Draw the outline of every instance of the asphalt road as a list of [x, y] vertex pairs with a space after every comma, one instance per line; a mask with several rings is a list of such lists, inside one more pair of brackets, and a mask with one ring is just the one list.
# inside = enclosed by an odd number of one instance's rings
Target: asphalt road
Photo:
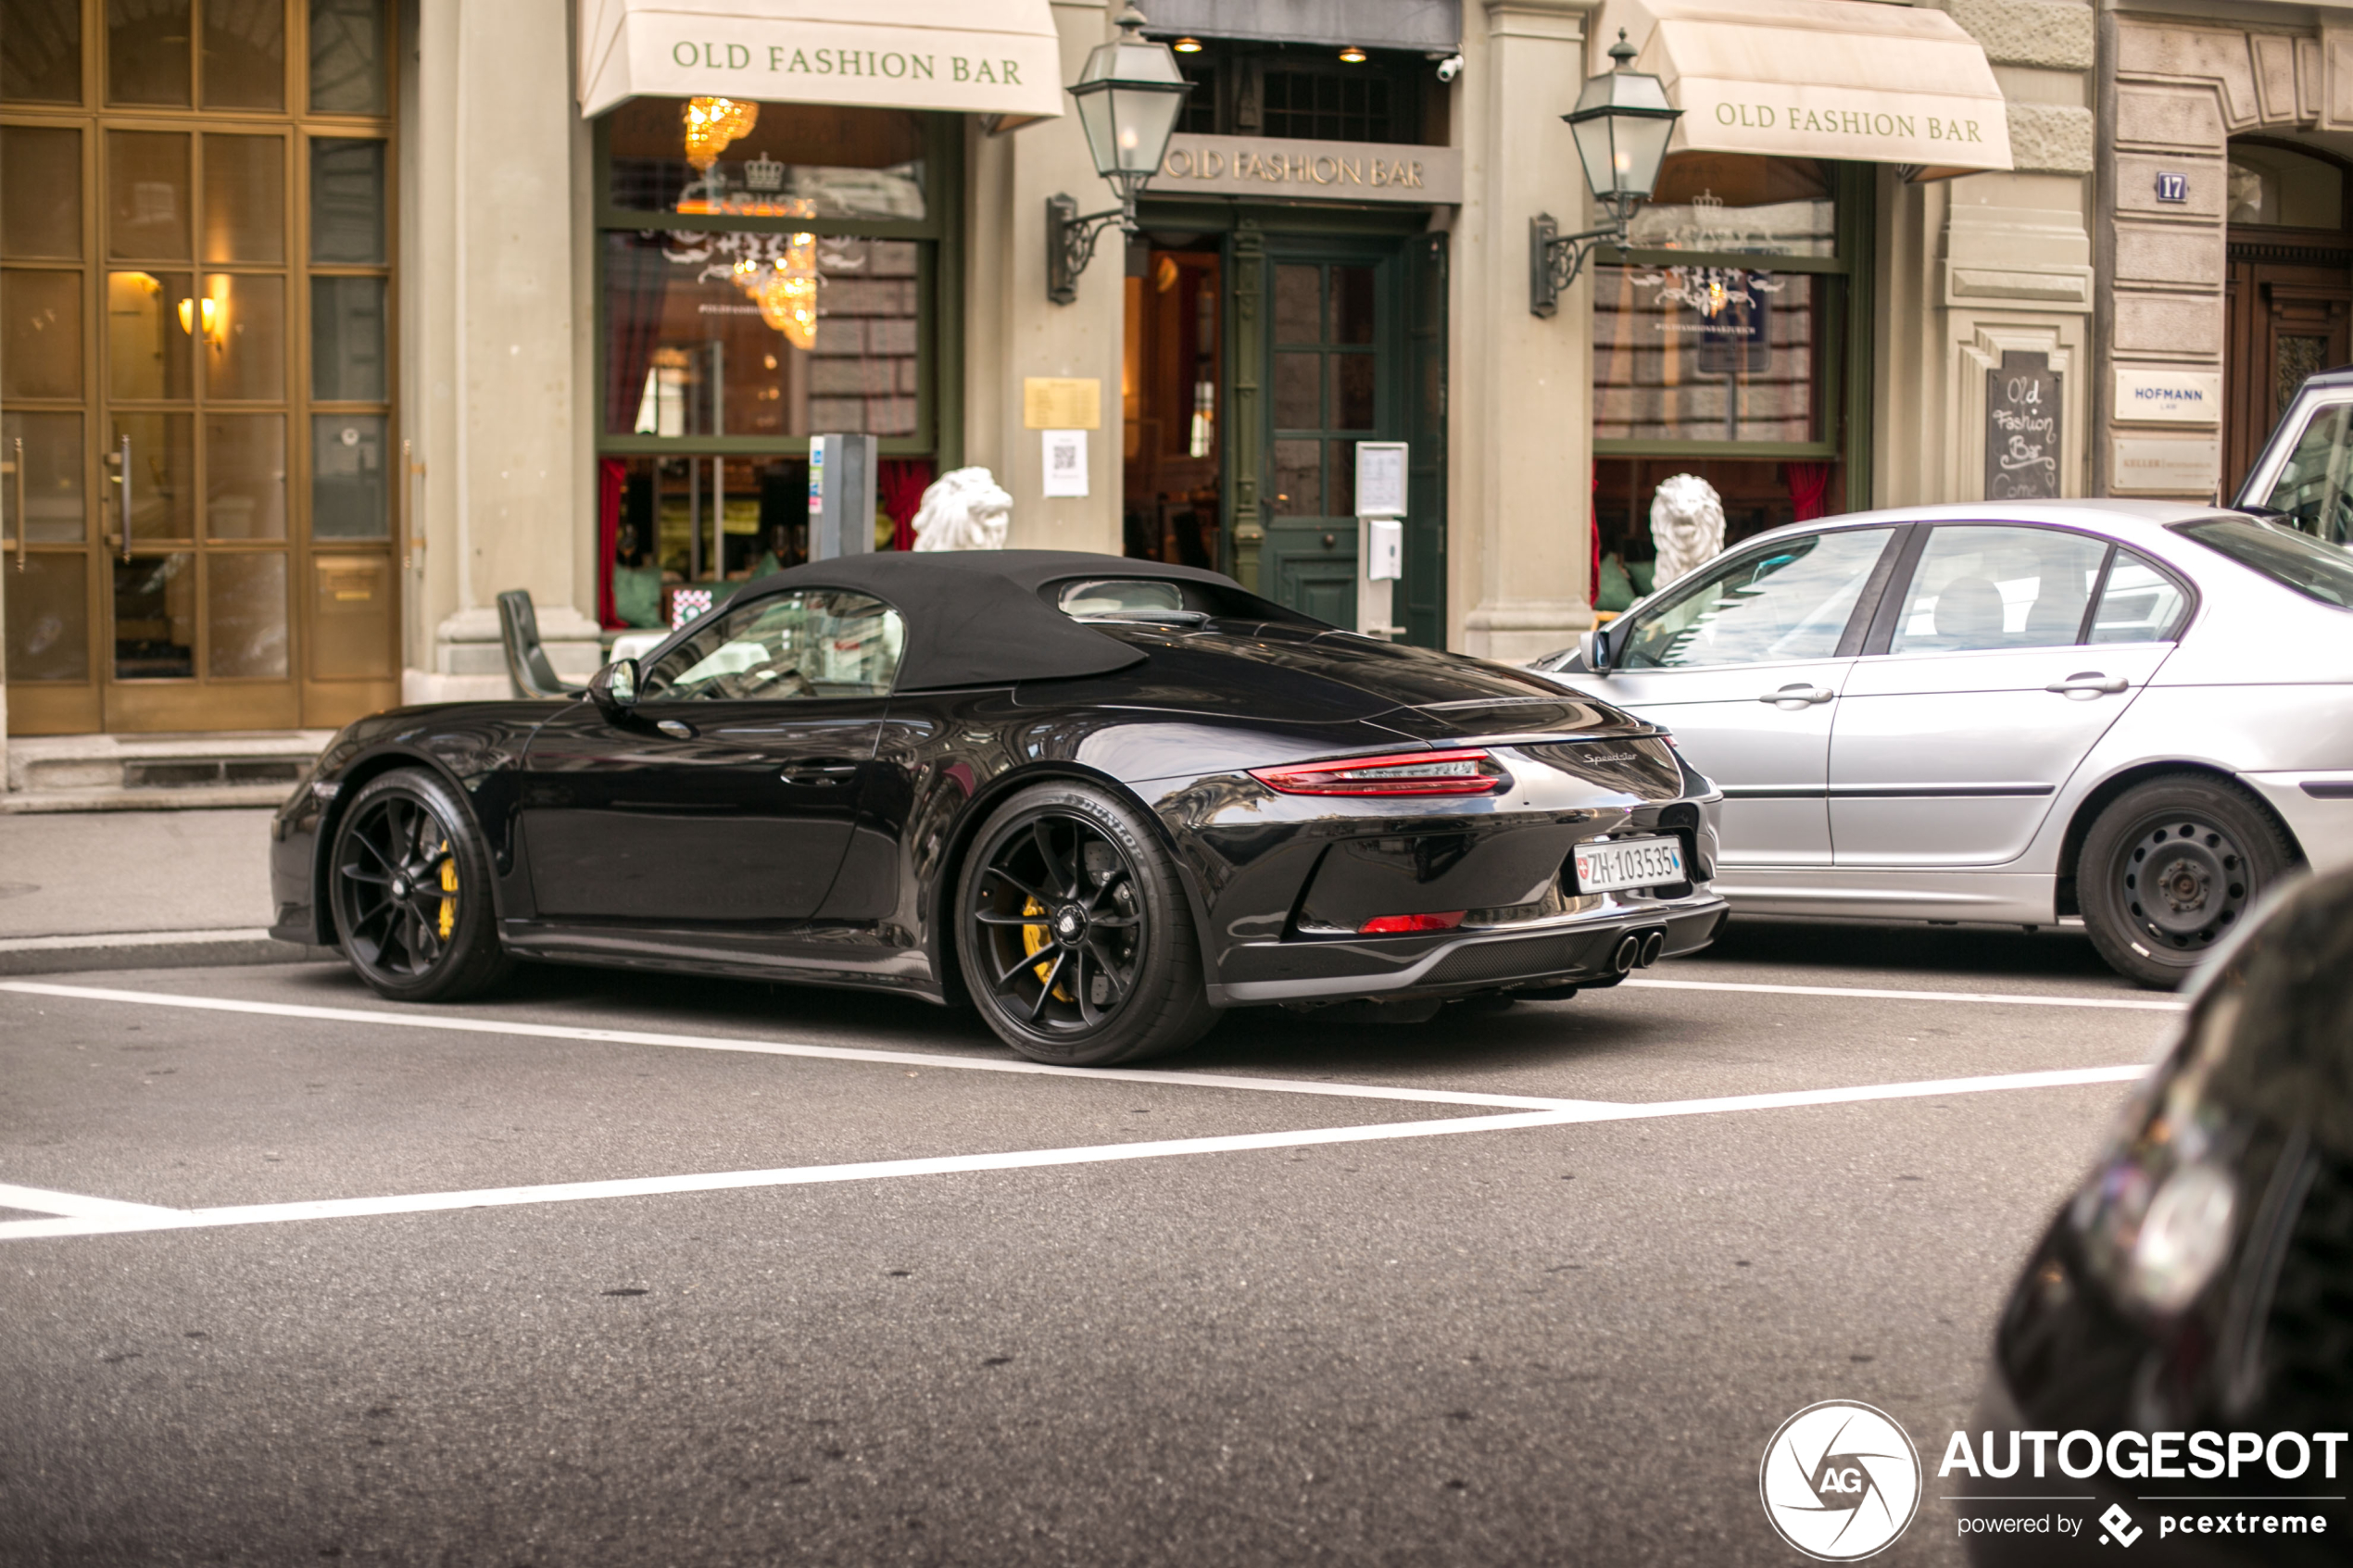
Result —
[[1766, 1440], [1798, 1408], [1830, 1397], [1866, 1399], [1897, 1417], [1922, 1450], [1929, 1501], [1883, 1562], [1960, 1561], [1932, 1466], [1974, 1399], [2002, 1292], [2128, 1092], [2119, 1071], [2066, 1083], [2014, 1075], [2132, 1067], [2161, 1045], [2173, 1014], [2107, 973], [2076, 935], [1735, 924], [1712, 955], [1649, 972], [1654, 984], [1413, 1026], [1340, 1025], [1284, 1012], [1239, 1015], [1160, 1073], [1020, 1073], [971, 1016], [846, 993], [537, 969], [494, 999], [450, 1010], [394, 1009], [329, 965], [144, 972], [0, 981], [0, 1563], [806, 1564], [1797, 1563], [1766, 1525], [1755, 1480]]

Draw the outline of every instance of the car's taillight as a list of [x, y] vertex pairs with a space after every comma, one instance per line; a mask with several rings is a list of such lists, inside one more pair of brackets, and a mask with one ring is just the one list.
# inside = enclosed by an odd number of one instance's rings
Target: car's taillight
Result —
[[1380, 916], [1368, 920], [1360, 926], [1360, 934], [1385, 934], [1450, 930], [1459, 925], [1466, 916], [1467, 909]]
[[1416, 797], [1484, 795], [1509, 785], [1509, 777], [1486, 750], [1475, 748], [1383, 755], [1250, 770], [1251, 776], [1272, 789], [1284, 794], [1352, 797]]

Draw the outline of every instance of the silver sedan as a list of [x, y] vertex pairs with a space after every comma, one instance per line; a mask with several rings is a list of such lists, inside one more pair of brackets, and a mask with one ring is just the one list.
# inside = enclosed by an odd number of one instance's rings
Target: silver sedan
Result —
[[2078, 914], [2102, 955], [2120, 972], [2150, 985], [2172, 985], [2286, 872], [2353, 864], [2353, 554], [2246, 515], [2179, 505], [2104, 500], [1909, 508], [1795, 525], [1754, 538], [1642, 599], [1615, 622], [1531, 667], [1671, 729], [1686, 758], [1722, 787], [1722, 857], [1716, 886], [1739, 911], [2046, 925]]

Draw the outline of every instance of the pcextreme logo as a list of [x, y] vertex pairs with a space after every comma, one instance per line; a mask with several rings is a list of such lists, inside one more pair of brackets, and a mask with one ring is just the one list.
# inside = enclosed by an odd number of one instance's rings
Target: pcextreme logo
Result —
[[1851, 1562], [1873, 1556], [1897, 1539], [1917, 1514], [1922, 1493], [1922, 1468], [1907, 1433], [1890, 1416], [1872, 1406], [1831, 1399], [1805, 1408], [1786, 1420], [1769, 1440], [1760, 1469], [1760, 1492], [1768, 1521], [1787, 1544], [1807, 1556], [1824, 1562]]

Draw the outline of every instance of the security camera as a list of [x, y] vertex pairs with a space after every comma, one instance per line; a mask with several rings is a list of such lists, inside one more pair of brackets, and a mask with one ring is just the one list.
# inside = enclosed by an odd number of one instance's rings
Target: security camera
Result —
[[1436, 76], [1441, 83], [1450, 83], [1459, 76], [1464, 68], [1464, 57], [1459, 52], [1441, 59], [1436, 65]]

